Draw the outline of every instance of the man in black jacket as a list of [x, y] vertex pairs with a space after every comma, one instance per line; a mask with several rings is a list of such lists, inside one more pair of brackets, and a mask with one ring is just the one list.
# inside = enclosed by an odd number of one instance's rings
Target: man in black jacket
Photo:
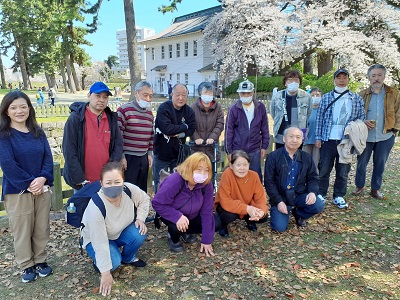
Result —
[[155, 121], [154, 148], [152, 153], [154, 153], [152, 171], [153, 171], [154, 191], [157, 192], [160, 178], [159, 173], [162, 169], [171, 172], [176, 167], [179, 151], [179, 143], [185, 143], [186, 137], [190, 137], [195, 132], [195, 115], [191, 107], [186, 104], [188, 95], [188, 91], [185, 85], [178, 83], [172, 88], [172, 101], [167, 101], [161, 104], [158, 109]]
[[65, 161], [63, 175], [67, 184], [77, 190], [87, 183], [100, 179], [100, 170], [109, 160], [120, 161], [122, 157], [123, 141], [118, 125], [118, 117], [116, 112], [112, 112], [108, 105], [109, 96], [112, 95], [108, 87], [102, 82], [96, 82], [91, 87], [88, 96], [88, 102], [76, 102], [70, 105], [71, 113], [65, 125], [62, 146]]
[[284, 143], [283, 147], [271, 153], [267, 158], [265, 168], [264, 183], [271, 207], [270, 210], [270, 224], [272, 229], [278, 232], [282, 232], [287, 230], [291, 210], [298, 226], [303, 227], [307, 226], [305, 220], [320, 212], [324, 209], [324, 203], [321, 199], [316, 197], [318, 190], [318, 176], [311, 155], [299, 149], [303, 141], [303, 133], [299, 128], [293, 127], [285, 129], [283, 139]]

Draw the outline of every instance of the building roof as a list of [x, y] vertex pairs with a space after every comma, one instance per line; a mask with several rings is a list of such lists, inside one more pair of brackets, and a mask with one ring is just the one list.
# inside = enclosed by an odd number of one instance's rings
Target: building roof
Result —
[[214, 70], [213, 65], [213, 63], [212, 63], [210, 64], [209, 64], [205, 66], [198, 70], [196, 71], [201, 72], [207, 71]]
[[167, 68], [167, 65], [159, 65], [151, 69], [151, 71], [155, 70], [156, 71], [161, 71]]
[[198, 32], [203, 30], [207, 24], [209, 20], [211, 15], [215, 14], [222, 11], [222, 6], [216, 6], [211, 8], [210, 8], [189, 14], [175, 18], [172, 24], [167, 28], [161, 32], [155, 35], [142, 40], [138, 43], [144, 43], [155, 40], [169, 38], [177, 36], [182, 35]]

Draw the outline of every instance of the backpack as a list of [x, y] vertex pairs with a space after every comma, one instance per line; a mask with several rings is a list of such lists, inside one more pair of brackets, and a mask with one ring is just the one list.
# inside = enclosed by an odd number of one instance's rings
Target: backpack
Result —
[[[106, 211], [104, 203], [101, 199], [97, 193], [101, 189], [100, 181], [95, 181], [84, 186], [76, 193], [71, 197], [69, 198], [65, 207], [66, 211], [66, 222], [70, 225], [74, 227], [83, 229], [84, 225], [82, 222], [82, 218], [85, 210], [91, 198], [94, 203], [99, 209], [105, 219]], [[69, 206], [72, 202], [76, 208], [76, 213], [71, 213], [66, 210]], [[131, 199], [131, 192], [129, 188], [124, 185], [124, 191]], [[136, 217], [136, 205], [135, 207], [135, 219]]]

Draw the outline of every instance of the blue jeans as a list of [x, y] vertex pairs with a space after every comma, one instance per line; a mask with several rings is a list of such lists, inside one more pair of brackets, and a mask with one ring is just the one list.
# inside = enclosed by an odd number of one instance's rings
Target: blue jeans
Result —
[[[316, 202], [311, 205], [306, 205], [306, 198], [308, 194], [301, 194], [296, 197], [295, 204], [296, 214], [304, 220], [308, 219], [313, 216], [323, 211], [324, 207], [324, 203], [317, 196]], [[270, 210], [270, 225], [272, 229], [278, 232], [282, 232], [286, 231], [288, 226], [290, 214], [292, 210], [292, 206], [287, 206], [288, 214], [284, 214], [280, 212], [276, 206], [272, 206]]]
[[347, 184], [348, 174], [350, 170], [351, 166], [350, 164], [343, 164], [339, 163], [339, 155], [337, 149], [337, 145], [342, 141], [338, 140], [329, 140], [322, 143], [320, 151], [319, 174], [319, 194], [325, 197], [328, 191], [330, 174], [335, 163], [336, 175], [334, 185], [333, 197], [345, 197], [347, 190]]
[[171, 173], [173, 172], [173, 170], [177, 165], [177, 159], [176, 159], [169, 161], [165, 161], [161, 160], [155, 155], [153, 155], [153, 163], [152, 168], [154, 187], [154, 193], [157, 193], [159, 186], [160, 176], [159, 172], [163, 169]]
[[[111, 271], [113, 271], [122, 263], [129, 263], [133, 262], [136, 258], [136, 254], [141, 246], [144, 242], [146, 238], [146, 235], [141, 235], [139, 232], [140, 227], [136, 228], [134, 223], [132, 223], [122, 231], [118, 239], [114, 240], [109, 240], [110, 255], [112, 263], [112, 267]], [[93, 260], [96, 265], [96, 261], [95, 252], [91, 243], [86, 246], [86, 250], [88, 254]], [[119, 247], [122, 247], [122, 253], [120, 252]]]
[[252, 170], [258, 173], [259, 177], [261, 182], [263, 182], [262, 178], [261, 167], [261, 151], [260, 149], [250, 153], [247, 153], [250, 159], [250, 167], [249, 165], [250, 170]]
[[356, 186], [362, 188], [365, 186], [366, 176], [366, 169], [372, 153], [372, 151], [374, 152], [373, 157], [373, 170], [371, 180], [371, 190], [380, 190], [382, 183], [382, 179], [385, 165], [395, 141], [395, 137], [394, 135], [387, 140], [378, 142], [367, 142], [366, 147], [363, 152], [358, 158], [356, 175], [355, 182]]

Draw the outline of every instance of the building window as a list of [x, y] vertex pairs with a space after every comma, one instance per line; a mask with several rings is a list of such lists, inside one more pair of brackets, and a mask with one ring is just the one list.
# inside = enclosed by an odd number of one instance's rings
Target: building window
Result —
[[172, 56], [172, 45], [169, 45], [169, 57], [171, 60]]
[[187, 57], [188, 55], [189, 48], [188, 43], [189, 42], [185, 42], [184, 45], [184, 56]]
[[189, 81], [188, 73], [185, 73], [184, 77], [185, 75], [185, 83], [186, 85], [190, 82]]
[[155, 47], [151, 48], [152, 60], [155, 60], [155, 48], [153, 48]]
[[193, 56], [197, 56], [197, 41], [195, 41], [197, 40], [193, 41]]
[[177, 83], [180, 83], [180, 74], [179, 73], [175, 76], [177, 76]]
[[164, 59], [165, 57], [165, 46], [161, 46], [161, 59]]
[[171, 83], [172, 79], [172, 74], [169, 74], [169, 80]]
[[180, 43], [177, 43], [176, 46], [176, 57], [179, 58], [180, 56]]

